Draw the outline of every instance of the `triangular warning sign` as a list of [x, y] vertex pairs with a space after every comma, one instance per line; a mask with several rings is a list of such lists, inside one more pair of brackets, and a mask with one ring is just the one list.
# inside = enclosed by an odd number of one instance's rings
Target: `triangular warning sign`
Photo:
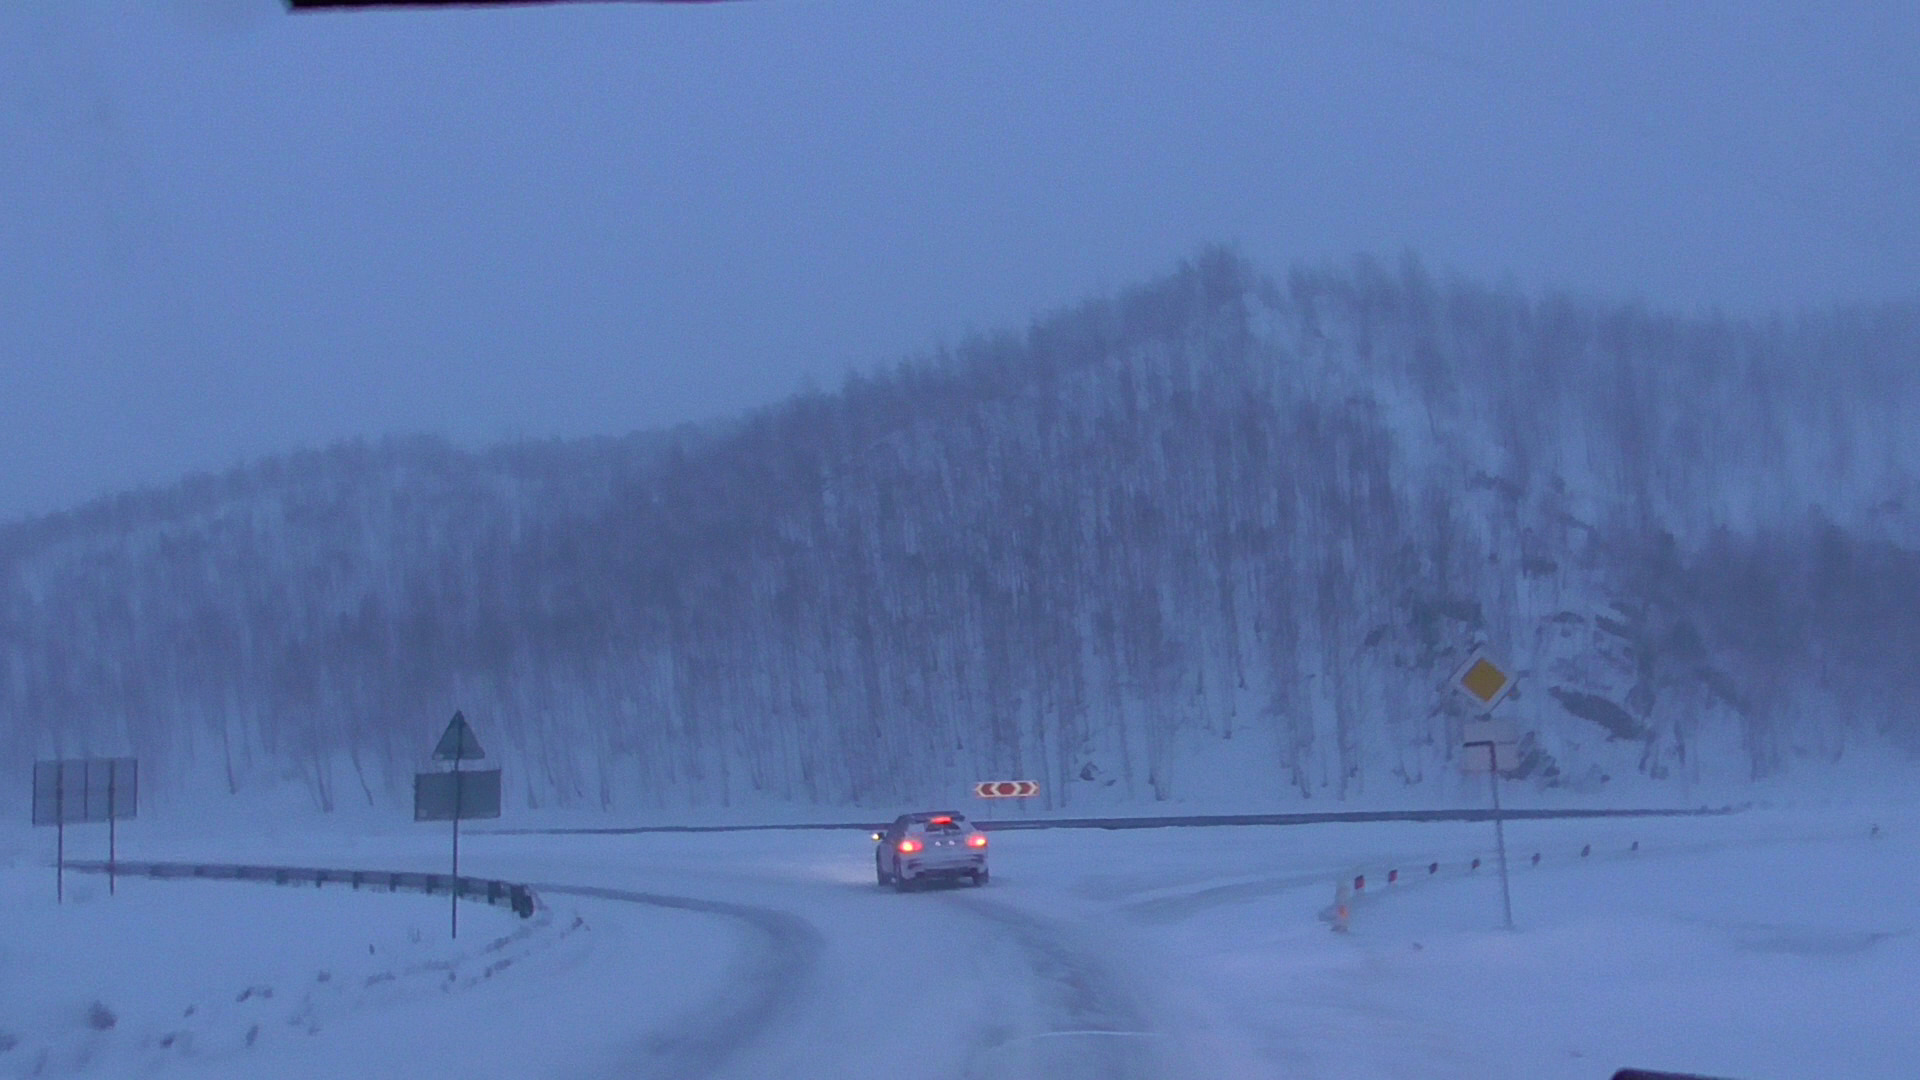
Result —
[[456, 711], [433, 751], [432, 758], [442, 761], [478, 760], [484, 758], [485, 754], [462, 712]]

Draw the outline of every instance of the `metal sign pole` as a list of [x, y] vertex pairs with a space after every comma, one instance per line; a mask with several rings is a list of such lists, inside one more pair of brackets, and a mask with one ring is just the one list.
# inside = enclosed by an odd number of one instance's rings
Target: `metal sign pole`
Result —
[[482, 770], [472, 773], [475, 778], [474, 804], [467, 805], [463, 760], [484, 759], [485, 755], [462, 713], [456, 711], [432, 753], [433, 761], [452, 761], [452, 770], [415, 773], [415, 821], [450, 820], [451, 826], [450, 934], [458, 939], [458, 902], [463, 892], [459, 869], [459, 824], [470, 808], [477, 819], [500, 817], [500, 769]]
[[55, 809], [57, 842], [56, 871], [56, 891], [57, 903], [64, 903], [64, 827], [65, 813], [64, 780], [65, 770], [64, 765], [56, 769], [55, 790]]
[[459, 824], [461, 813], [461, 761], [456, 757], [453, 770], [455, 778], [454, 809], [452, 824], [452, 881], [450, 889], [451, 919], [451, 937], [457, 940], [459, 885]]
[[1505, 929], [1512, 930], [1514, 926], [1511, 904], [1506, 847], [1504, 841], [1503, 813], [1499, 797], [1499, 774], [1496, 753], [1496, 744], [1489, 742], [1486, 746], [1488, 750], [1496, 832], [1497, 850], [1500, 874]]
[[109, 855], [108, 865], [109, 887], [110, 896], [115, 895], [116, 868], [116, 822], [117, 818], [116, 789], [117, 768], [109, 768], [108, 795]]

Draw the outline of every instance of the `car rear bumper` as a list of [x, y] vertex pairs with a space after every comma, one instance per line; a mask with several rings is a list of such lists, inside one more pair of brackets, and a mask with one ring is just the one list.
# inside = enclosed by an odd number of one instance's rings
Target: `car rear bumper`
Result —
[[946, 877], [957, 878], [970, 876], [984, 870], [986, 865], [985, 855], [969, 854], [958, 858], [943, 858], [936, 861], [923, 858], [905, 860], [901, 866], [901, 876], [911, 879]]

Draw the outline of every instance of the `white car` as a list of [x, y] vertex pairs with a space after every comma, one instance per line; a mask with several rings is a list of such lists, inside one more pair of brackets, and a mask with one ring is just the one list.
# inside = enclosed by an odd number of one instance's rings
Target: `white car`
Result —
[[874, 833], [876, 874], [879, 885], [891, 885], [903, 893], [923, 881], [968, 879], [976, 886], [988, 883], [987, 836], [958, 812], [936, 811], [899, 816], [885, 831]]

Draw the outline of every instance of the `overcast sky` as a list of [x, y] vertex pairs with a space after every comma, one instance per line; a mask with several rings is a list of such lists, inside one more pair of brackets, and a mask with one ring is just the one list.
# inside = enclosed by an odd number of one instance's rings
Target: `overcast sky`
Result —
[[1205, 241], [1228, 240], [1265, 265], [1404, 250], [1495, 282], [1743, 311], [1920, 296], [1920, 3], [1295, 4], [1260, 0], [1068, 0], [923, 3], [781, 0], [675, 7], [608, 5], [286, 16], [269, 0], [9, 0], [0, 13], [0, 519], [61, 508], [119, 490], [355, 435], [427, 430], [473, 446], [504, 438], [611, 433], [725, 414], [882, 362], [1167, 270]]

